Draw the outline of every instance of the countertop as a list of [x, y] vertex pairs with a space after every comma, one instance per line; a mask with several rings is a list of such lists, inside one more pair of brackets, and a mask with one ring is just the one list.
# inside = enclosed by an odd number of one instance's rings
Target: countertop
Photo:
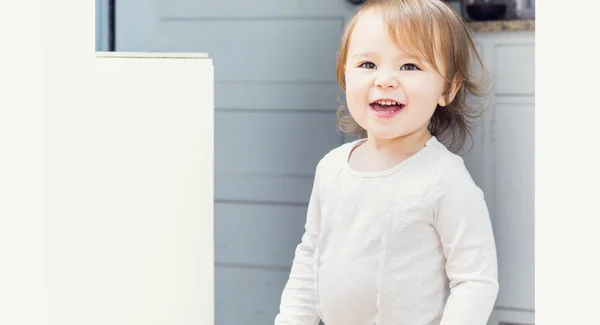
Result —
[[535, 20], [531, 20], [508, 20], [486, 21], [467, 21], [467, 25], [471, 28], [472, 32], [477, 33], [509, 32], [530, 31], [535, 31]]

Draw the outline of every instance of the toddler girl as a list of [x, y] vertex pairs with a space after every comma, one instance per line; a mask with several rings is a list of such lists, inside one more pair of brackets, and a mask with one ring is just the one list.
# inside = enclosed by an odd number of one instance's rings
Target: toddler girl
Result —
[[491, 224], [482, 191], [474, 183], [461, 158], [450, 150], [460, 149], [469, 133], [471, 112], [466, 101], [468, 94], [478, 95], [483, 89], [469, 72], [472, 62], [480, 62], [467, 27], [455, 12], [440, 0], [373, 0], [365, 3], [348, 22], [342, 37], [337, 69], [338, 81], [346, 96], [347, 107], [340, 110], [340, 126], [345, 132], [359, 134], [359, 139], [332, 150], [318, 163], [303, 237], [296, 250], [290, 277], [282, 295], [280, 311], [275, 320], [276, 325], [317, 325], [320, 319], [327, 325], [486, 325], [498, 293], [496, 250]]

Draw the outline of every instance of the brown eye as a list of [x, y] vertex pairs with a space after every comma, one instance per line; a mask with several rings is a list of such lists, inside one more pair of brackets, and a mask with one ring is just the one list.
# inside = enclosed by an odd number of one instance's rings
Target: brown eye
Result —
[[359, 66], [359, 67], [367, 69], [374, 69], [376, 68], [375, 64], [374, 64], [371, 62], [365, 62], [360, 65]]
[[413, 64], [405, 64], [399, 69], [402, 70], [406, 70], [410, 71], [417, 70], [422, 70], [419, 67]]

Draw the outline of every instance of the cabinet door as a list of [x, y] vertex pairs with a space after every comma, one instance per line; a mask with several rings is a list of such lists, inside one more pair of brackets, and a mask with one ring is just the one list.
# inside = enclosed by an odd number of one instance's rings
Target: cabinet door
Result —
[[535, 232], [534, 217], [534, 203], [535, 199], [534, 190], [535, 155], [534, 126], [534, 105], [531, 100], [519, 99], [498, 98], [494, 113], [494, 118], [496, 133], [496, 146], [495, 191], [495, 214], [493, 223], [497, 242], [500, 290], [497, 303], [501, 307], [534, 310], [534, 285], [535, 281], [534, 268], [534, 236]]
[[503, 42], [495, 45], [494, 53], [495, 51], [494, 78], [495, 92], [497, 96], [508, 97], [533, 97], [535, 93], [535, 45], [531, 43], [521, 43]]
[[498, 308], [533, 311], [535, 302], [534, 287], [534, 252], [535, 158], [534, 39], [533, 33], [520, 33], [489, 33], [476, 35], [476, 41], [480, 49], [486, 68], [491, 74], [493, 90], [490, 102], [484, 115], [485, 128], [481, 136], [483, 145], [479, 161], [483, 166], [471, 162], [480, 173], [493, 224], [498, 254], [500, 290], [496, 304]]
[[535, 195], [535, 109], [534, 46], [532, 37], [511, 38], [507, 35], [494, 44], [494, 63], [493, 63], [495, 94], [494, 120], [495, 164], [495, 186], [494, 195], [495, 205], [494, 228], [498, 238], [499, 278], [501, 285], [497, 303], [499, 307], [526, 310], [534, 310], [535, 297], [534, 292], [535, 277], [534, 272], [534, 249], [535, 227], [534, 223], [535, 213], [534, 209]]

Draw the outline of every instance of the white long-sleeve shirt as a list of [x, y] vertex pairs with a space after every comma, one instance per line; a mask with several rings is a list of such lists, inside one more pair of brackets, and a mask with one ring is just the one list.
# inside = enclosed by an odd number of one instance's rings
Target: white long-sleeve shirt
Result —
[[317, 325], [320, 318], [327, 325], [486, 325], [498, 293], [496, 250], [490, 219], [482, 191], [474, 183], [461, 158], [451, 152], [433, 136], [422, 150], [391, 169], [379, 172], [360, 172], [352, 169], [348, 163], [349, 155], [360, 140], [345, 144], [329, 152], [318, 164], [303, 237], [296, 250], [290, 276], [282, 295], [280, 311], [275, 320], [275, 325]]

